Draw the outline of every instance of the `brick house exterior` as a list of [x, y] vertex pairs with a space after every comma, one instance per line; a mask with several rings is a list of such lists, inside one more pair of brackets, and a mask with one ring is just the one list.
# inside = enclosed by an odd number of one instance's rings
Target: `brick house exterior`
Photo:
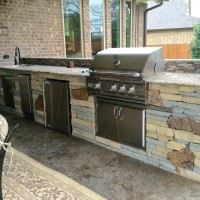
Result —
[[[193, 25], [197, 23], [200, 19], [200, 18], [194, 17], [186, 13], [186, 7], [185, 0], [175, 0], [173, 1], [165, 2], [162, 6], [153, 10], [148, 13], [147, 26], [147, 46], [163, 46], [164, 57], [170, 59], [175, 59], [182, 58], [186, 59], [190, 58], [189, 45], [193, 37]], [[151, 7], [154, 3], [149, 3], [148, 6]]]
[[[13, 64], [14, 51], [15, 47], [19, 47], [21, 51], [21, 56], [33, 58], [33, 57], [44, 58], [65, 58], [65, 45], [62, 4], [62, 0], [49, 1], [51, 0], [43, 1], [38, 0], [34, 1], [21, 0], [23, 1], [12, 0], [14, 1], [1, 1], [0, 4], [0, 62], [4, 63], [9, 61], [3, 59], [3, 55], [10, 55], [10, 60]], [[135, 5], [135, 0], [132, 0], [132, 46], [142, 46], [143, 36], [143, 12], [146, 7], [146, 4]], [[82, 8], [82, 17], [83, 21], [82, 30], [82, 36], [83, 40], [82, 45], [83, 58], [91, 58], [91, 42], [90, 29], [89, 0], [81, 0]], [[105, 48], [110, 48], [112, 44], [111, 25], [111, 0], [104, 0], [105, 16]], [[126, 18], [123, 16], [121, 39], [122, 37], [121, 47], [125, 47], [126, 25]], [[125, 16], [125, 5], [122, 0], [122, 15]]]
[[59, 0], [51, 1], [29, 1], [25, 0], [21, 1], [14, 0], [12, 1], [1, 1], [0, 4], [0, 62], [3, 58], [3, 55], [7, 54], [13, 57], [15, 47], [19, 47], [21, 51], [21, 55], [25, 57], [64, 57], [65, 55], [64, 37], [63, 30], [62, 3], [63, 2]]

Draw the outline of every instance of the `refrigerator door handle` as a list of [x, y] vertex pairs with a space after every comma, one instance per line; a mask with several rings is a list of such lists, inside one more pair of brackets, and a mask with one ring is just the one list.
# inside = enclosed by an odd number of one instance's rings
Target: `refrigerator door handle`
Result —
[[[45, 126], [47, 127], [51, 127], [51, 123], [52, 109], [52, 105], [51, 98], [52, 100], [51, 93], [51, 85], [50, 81], [44, 81], [43, 84], [43, 92], [44, 104], [45, 120]], [[50, 110], [51, 114], [49, 115], [47, 110], [48, 108], [46, 107], [50, 107], [51, 108]], [[47, 97], [47, 90], [48, 88], [49, 97]], [[47, 101], [48, 103], [50, 105], [47, 105]], [[49, 118], [51, 119], [48, 119]]]

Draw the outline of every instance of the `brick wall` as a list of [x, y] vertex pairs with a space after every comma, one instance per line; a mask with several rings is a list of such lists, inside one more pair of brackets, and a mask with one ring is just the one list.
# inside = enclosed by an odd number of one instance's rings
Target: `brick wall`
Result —
[[15, 0], [11, 1], [1, 1], [0, 6], [0, 63], [2, 60], [2, 55], [7, 54], [14, 56], [14, 50], [16, 46], [20, 48], [21, 52], [21, 56], [26, 57], [65, 57], [65, 52], [63, 28], [62, 9], [62, 1], [58, 0], [50, 1], [51, 0], [42, 1], [38, 0], [32, 1], [22, 0], [20, 1]]
[[139, 47], [142, 47], [143, 45], [143, 40], [144, 24], [144, 12], [145, 10], [147, 5], [145, 4], [139, 4], [138, 7], [138, 12], [136, 18], [138, 21], [137, 29], [138, 35], [137, 40], [136, 38], [137, 42], [137, 46]]
[[189, 44], [191, 41], [193, 37], [193, 33], [192, 29], [188, 29], [184, 30], [174, 30], [156, 31], [148, 31], [147, 36], [147, 45], [158, 44]]
[[83, 54], [84, 58], [91, 58], [92, 53], [91, 46], [91, 38], [90, 25], [89, 4], [89, 0], [83, 0], [82, 3], [82, 19], [83, 27], [82, 25], [83, 29]]
[[148, 31], [147, 36], [147, 46], [158, 46], [163, 47], [163, 54], [164, 58], [169, 59], [189, 59], [191, 58], [189, 45], [193, 38], [193, 33], [192, 29], [180, 29], [178, 30], [162, 30], [152, 31]]
[[109, 0], [105, 0], [105, 27], [106, 33], [105, 31], [106, 44], [105, 48], [111, 48], [112, 46], [112, 41], [111, 26], [111, 4]]
[[[56, 0], [52, 1], [48, 0], [44, 1], [37, 0], [33, 1], [22, 0], [20, 1], [15, 0], [11, 1], [4, 1], [0, 3], [0, 63], [9, 63], [13, 64], [14, 48], [19, 47], [21, 51], [21, 56], [26, 57], [35, 58], [33, 57], [45, 58], [49, 57], [54, 58], [61, 58], [65, 57], [65, 43], [63, 25], [62, 5], [62, 1]], [[92, 53], [91, 50], [91, 42], [89, 10], [89, 0], [82, 0], [82, 20], [83, 24], [82, 28], [83, 42], [83, 54], [85, 58], [91, 58]], [[135, 5], [133, 2], [133, 21], [134, 21], [132, 29], [133, 37], [132, 42], [132, 46], [142, 46], [143, 36], [143, 12], [146, 7], [146, 4], [137, 5], [137, 9], [135, 9]], [[105, 8], [106, 48], [110, 48], [112, 44], [111, 33], [111, 9], [110, 0], [105, 0]], [[123, 7], [122, 14], [124, 17], [122, 32], [122, 47], [125, 47], [126, 41], [126, 22], [125, 18], [126, 14], [125, 5], [125, 1], [122, 1]], [[3, 60], [3, 55], [7, 54], [11, 56], [12, 60]]]
[[132, 47], [142, 47], [143, 45], [143, 40], [144, 24], [144, 10], [145, 10], [147, 5], [146, 4], [142, 4], [136, 5], [135, 2], [132, 5], [132, 36], [131, 41]]

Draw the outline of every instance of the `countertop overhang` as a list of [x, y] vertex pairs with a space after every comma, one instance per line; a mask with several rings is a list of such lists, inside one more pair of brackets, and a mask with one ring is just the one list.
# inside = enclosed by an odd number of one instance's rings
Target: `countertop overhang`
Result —
[[[55, 74], [61, 74], [77, 76], [89, 76], [89, 68], [73, 67], [75, 68], [68, 68], [64, 66], [63, 67], [59, 66], [38, 65], [28, 65], [24, 64], [26, 65], [0, 65], [0, 69], [13, 70], [23, 71], [30, 72], [37, 72]], [[146, 78], [145, 80], [150, 83], [170, 84], [185, 85], [200, 86], [200, 74], [188, 73], [181, 73], [167, 72], [163, 72], [156, 75]]]
[[200, 74], [188, 73], [178, 73], [168, 72], [164, 72], [153, 76], [146, 79], [147, 82], [152, 83], [169, 84], [183, 85], [200, 86]]
[[28, 65], [24, 64], [26, 65], [0, 65], [0, 69], [13, 70], [23, 71], [34, 72], [48, 73], [55, 74], [63, 74], [67, 75], [82, 76], [89, 76], [89, 68], [85, 68], [77, 67], [71, 68], [56, 66], [38, 65]]

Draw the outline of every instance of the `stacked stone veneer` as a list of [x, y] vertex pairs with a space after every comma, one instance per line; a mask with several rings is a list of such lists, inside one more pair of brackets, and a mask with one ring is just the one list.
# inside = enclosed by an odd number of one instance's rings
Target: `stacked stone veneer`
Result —
[[[35, 121], [44, 124], [43, 86], [43, 82], [48, 79], [63, 80], [69, 81], [70, 95], [72, 134], [75, 136], [118, 152], [128, 156], [151, 164], [163, 169], [189, 178], [200, 182], [200, 98], [200, 86], [183, 85], [169, 84], [149, 83], [148, 100], [148, 107], [146, 111], [146, 149], [141, 149], [112, 141], [107, 139], [96, 136], [95, 109], [95, 98], [91, 96], [88, 96], [86, 88], [86, 77], [82, 76], [75, 76], [63, 74], [57, 74], [34, 72], [26, 72], [26, 74], [30, 73], [31, 77], [32, 91]], [[15, 111], [21, 115], [21, 105], [17, 78], [14, 82]], [[6, 70], [0, 69], [0, 75], [17, 77], [22, 72], [11, 70]], [[0, 105], [3, 105], [3, 99], [2, 92], [0, 92]]]
[[166, 85], [150, 83], [149, 87], [150, 89], [148, 93], [148, 108], [146, 112], [147, 123], [146, 127], [147, 131], [147, 135], [146, 139], [147, 143], [147, 159], [152, 164], [170, 171], [200, 182], [200, 86], [176, 85]]
[[42, 102], [40, 103], [41, 96], [43, 96], [43, 82], [48, 79], [63, 80], [69, 81], [70, 95], [71, 114], [72, 116], [71, 120], [72, 126], [72, 130], [73, 130], [72, 134], [75, 135], [85, 136], [89, 138], [93, 138], [95, 134], [94, 113], [94, 99], [91, 97], [85, 98], [87, 99], [74, 98], [72, 94], [72, 91], [77, 89], [81, 89], [85, 88], [86, 84], [86, 77], [80, 76], [74, 76], [62, 74], [39, 73], [32, 73], [31, 75], [32, 93], [33, 97], [34, 111], [35, 121], [44, 124], [44, 109], [42, 109], [42, 106], [36, 106], [38, 101], [39, 105], [43, 105]]
[[73, 61], [75, 67], [87, 67], [89, 68], [92, 63], [93, 59], [94, 58], [85, 59], [79, 58], [81, 59], [75, 58], [71, 58], [69, 59], [65, 58], [61, 59], [62, 58], [22, 58], [22, 60], [21, 60], [23, 64], [27, 64], [40, 65], [59, 66], [66, 66], [67, 68], [69, 60], [70, 61]]
[[[71, 114], [72, 134], [81, 137], [85, 138], [89, 140], [94, 140], [95, 136], [95, 120], [94, 101], [93, 97], [87, 95], [86, 84], [86, 77], [82, 76], [75, 76], [64, 74], [53, 74], [49, 73], [31, 72], [27, 72], [24, 74], [30, 74], [31, 78], [31, 88], [33, 101], [34, 113], [34, 118], [36, 122], [40, 123], [45, 124], [45, 116], [43, 98], [43, 82], [48, 79], [63, 80], [69, 81], [70, 94], [70, 98]], [[14, 89], [15, 110], [4, 106], [1, 80], [0, 83], [0, 104], [1, 108], [10, 111], [18, 113], [22, 115], [21, 105], [21, 101], [19, 91], [19, 85], [17, 79], [18, 74], [23, 74], [23, 72], [11, 70], [6, 70], [0, 69], [0, 76], [8, 76], [17, 77], [13, 84], [14, 86], [13, 91]], [[80, 97], [81, 96], [74, 95], [73, 91], [78, 89], [83, 90], [85, 94], [84, 98]]]
[[165, 62], [165, 71], [171, 72], [186, 73], [200, 73], [200, 59], [185, 59], [187, 60], [179, 59], [170, 60], [172, 59], [166, 59]]

